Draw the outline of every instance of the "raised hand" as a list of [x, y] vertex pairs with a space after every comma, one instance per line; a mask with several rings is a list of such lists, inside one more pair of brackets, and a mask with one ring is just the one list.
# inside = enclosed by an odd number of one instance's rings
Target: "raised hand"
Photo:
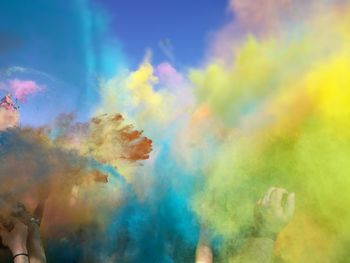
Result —
[[278, 234], [289, 222], [293, 215], [295, 206], [295, 193], [288, 193], [288, 191], [282, 188], [271, 187], [262, 199], [258, 200], [255, 213], [255, 234], [260, 237], [266, 237], [270, 238], [275, 239]]
[[0, 232], [1, 237], [3, 245], [9, 248], [14, 256], [20, 254], [26, 254], [28, 253], [26, 243], [27, 243], [28, 231], [28, 227], [18, 219], [12, 217], [11, 220], [13, 227], [10, 231], [4, 227], [1, 227]]

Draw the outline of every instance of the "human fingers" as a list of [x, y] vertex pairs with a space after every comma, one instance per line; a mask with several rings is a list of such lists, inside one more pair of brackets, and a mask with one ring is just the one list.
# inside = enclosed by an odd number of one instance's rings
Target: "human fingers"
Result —
[[261, 205], [264, 206], [268, 206], [270, 202], [270, 200], [272, 193], [277, 189], [274, 187], [270, 187], [265, 195], [262, 200]]
[[276, 190], [272, 192], [270, 199], [270, 202], [271, 206], [275, 208], [280, 209], [282, 208], [282, 204], [283, 196], [288, 193], [287, 190], [286, 190], [282, 188], [276, 188]]
[[290, 193], [287, 198], [287, 199], [284, 211], [285, 211], [285, 214], [287, 218], [291, 218], [293, 216], [295, 208], [295, 193]]
[[17, 218], [13, 217], [12, 216], [11, 220], [14, 226], [14, 230], [22, 232], [27, 232], [28, 230], [28, 229], [27, 225]]
[[0, 228], [0, 235], [2, 243], [4, 246], [8, 246], [9, 237], [9, 233], [6, 229], [6, 228], [1, 225]]

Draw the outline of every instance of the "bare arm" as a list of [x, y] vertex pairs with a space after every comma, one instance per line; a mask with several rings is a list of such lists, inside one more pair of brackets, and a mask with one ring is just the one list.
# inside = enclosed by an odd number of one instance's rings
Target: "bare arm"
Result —
[[10, 231], [3, 227], [0, 231], [2, 242], [3, 244], [9, 248], [14, 258], [14, 263], [29, 263], [28, 252], [26, 245], [27, 236], [28, 234], [28, 230], [27, 226], [20, 221], [14, 218], [12, 219], [13, 223], [13, 229]]
[[34, 217], [30, 214], [24, 209], [22, 216], [28, 226], [28, 234], [27, 245], [29, 253], [29, 257], [30, 263], [45, 263], [47, 262], [45, 253], [44, 248], [42, 242], [40, 231], [40, 223], [41, 223], [45, 207], [46, 200], [47, 196], [46, 198], [41, 199], [38, 204], [34, 212]]
[[27, 243], [29, 254], [30, 263], [47, 263], [45, 253], [42, 242], [40, 232], [39, 225], [35, 224], [37, 223], [32, 223], [30, 227], [29, 228], [29, 233]]
[[202, 228], [199, 240], [197, 245], [196, 252], [196, 258], [195, 262], [198, 263], [212, 263], [213, 261], [212, 249], [211, 249], [207, 236], [206, 230]]

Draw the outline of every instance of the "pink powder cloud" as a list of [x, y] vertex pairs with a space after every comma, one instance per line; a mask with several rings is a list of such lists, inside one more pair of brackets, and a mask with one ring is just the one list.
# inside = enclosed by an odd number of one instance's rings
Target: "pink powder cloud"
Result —
[[175, 87], [183, 83], [183, 76], [179, 73], [177, 71], [172, 65], [166, 62], [159, 64], [156, 69], [156, 73], [159, 78], [161, 84], [163, 84], [169, 87]]
[[193, 91], [191, 86], [187, 78], [182, 73], [178, 71], [169, 63], [163, 62], [156, 67], [155, 72], [156, 75], [159, 79], [159, 83], [161, 87], [169, 91], [173, 96], [177, 97], [177, 101], [179, 110], [183, 110], [183, 108], [192, 105], [194, 99], [193, 96]]
[[309, 17], [313, 10], [318, 10], [314, 7], [326, 6], [328, 1], [324, 0], [309, 0], [307, 1], [301, 0], [229, 0], [227, 10], [227, 14], [231, 16], [231, 20], [216, 32], [210, 34], [210, 43], [207, 56], [210, 59], [214, 58], [224, 62], [232, 62], [234, 51], [236, 47], [241, 46], [242, 42], [246, 40], [246, 37], [251, 35], [259, 39], [263, 38], [276, 37], [290, 26], [294, 26], [297, 24], [302, 24]]
[[25, 101], [27, 96], [33, 94], [37, 93], [43, 90], [45, 87], [41, 85], [39, 85], [34, 81], [30, 80], [26, 80], [12, 79], [14, 80], [9, 80], [8, 83], [10, 91], [14, 96], [14, 97], [23, 102]]

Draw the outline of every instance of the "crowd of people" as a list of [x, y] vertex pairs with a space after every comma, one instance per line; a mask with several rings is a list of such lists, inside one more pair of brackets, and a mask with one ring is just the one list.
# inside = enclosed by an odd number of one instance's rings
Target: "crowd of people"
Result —
[[[275, 241], [280, 231], [286, 226], [293, 215], [295, 206], [295, 195], [282, 188], [271, 187], [261, 199], [257, 201], [256, 206], [254, 222], [249, 236], [239, 251], [230, 262], [239, 263], [268, 263], [273, 261], [273, 250]], [[10, 215], [6, 217], [1, 216], [0, 234], [3, 248], [1, 250], [1, 259], [6, 258], [6, 255], [12, 254], [5, 262], [11, 262], [20, 263], [42, 263], [46, 262], [45, 252], [40, 233], [40, 225], [43, 214], [45, 201], [39, 203], [32, 215], [21, 203], [15, 202], [12, 206]], [[210, 263], [214, 262], [213, 251], [210, 244], [210, 238], [206, 227], [202, 226], [201, 232], [196, 250], [195, 259], [195, 263]]]

